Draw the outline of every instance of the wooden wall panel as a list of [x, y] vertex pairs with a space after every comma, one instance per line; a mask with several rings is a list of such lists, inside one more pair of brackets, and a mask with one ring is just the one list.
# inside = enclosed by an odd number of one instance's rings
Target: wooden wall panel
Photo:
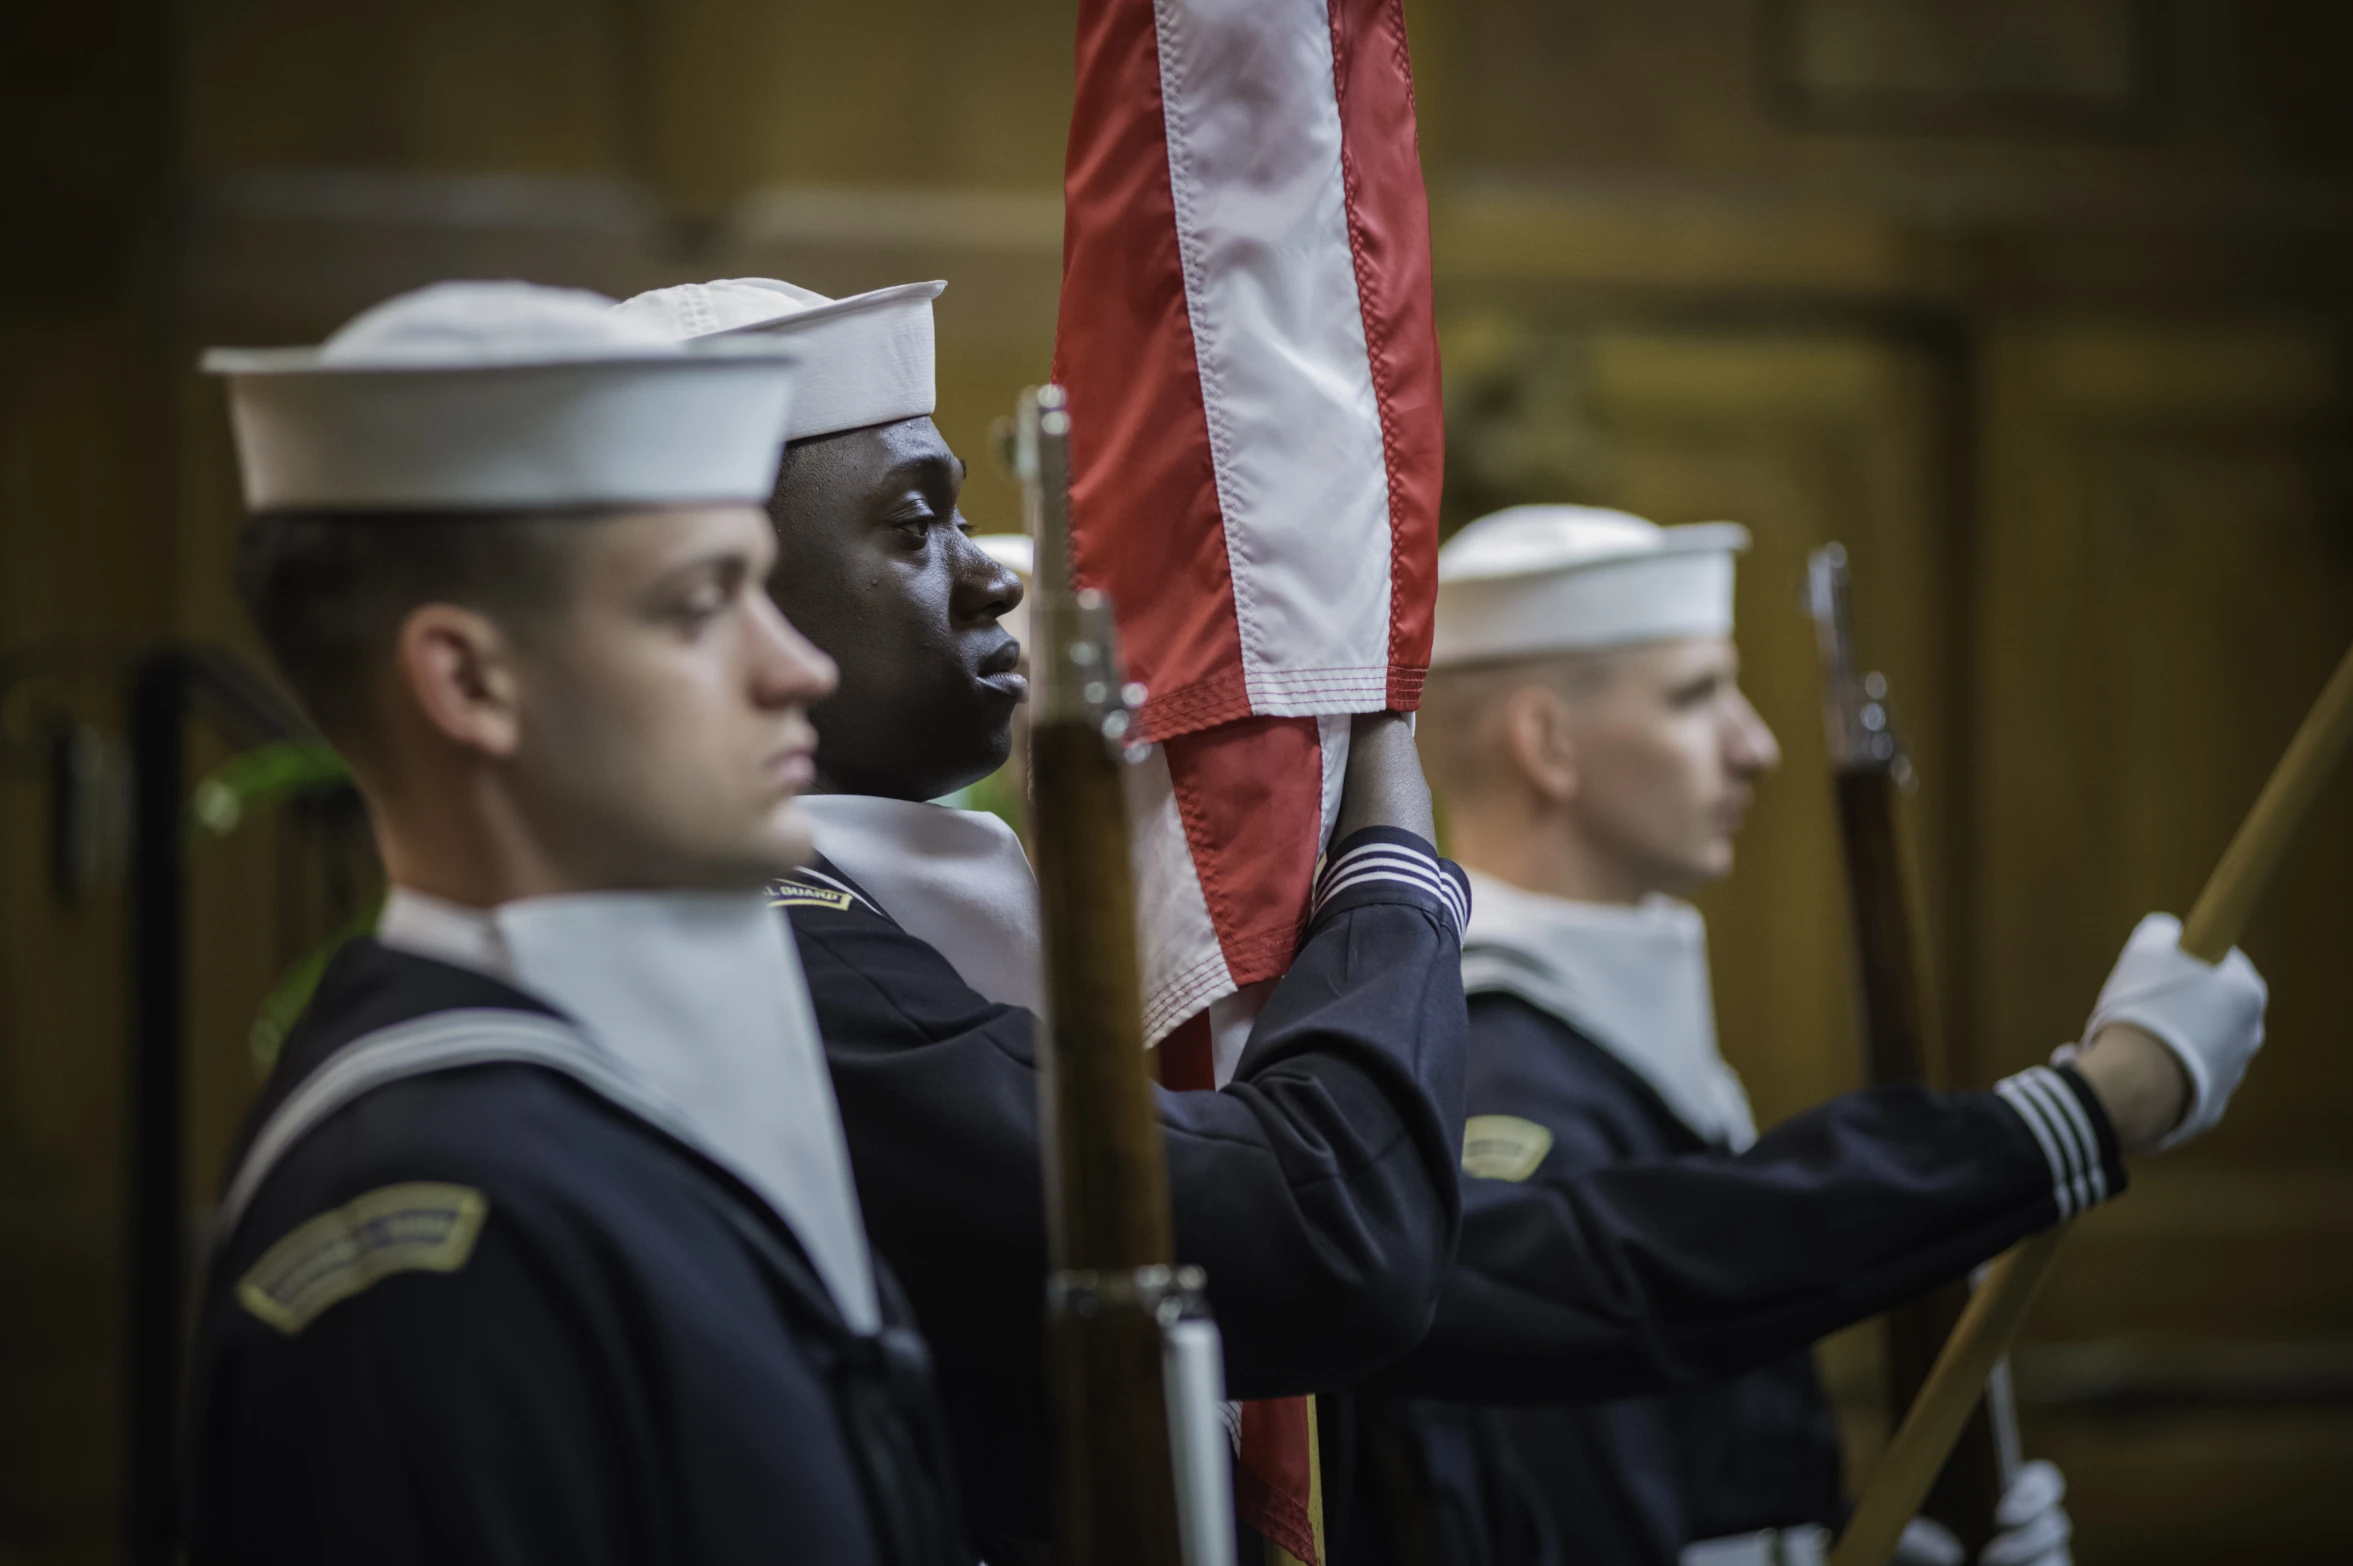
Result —
[[0, 28], [0, 413], [0, 669], [45, 668], [0, 704], [0, 1557], [96, 1564], [114, 1551], [121, 1349], [119, 1201], [123, 1168], [121, 896], [105, 889], [71, 905], [52, 894], [37, 744], [51, 719], [68, 713], [116, 730], [115, 653], [167, 620], [172, 553], [171, 434], [158, 346], [168, 331], [167, 211], [173, 139], [169, 8], [139, 0], [102, 0], [77, 12], [21, 7]]

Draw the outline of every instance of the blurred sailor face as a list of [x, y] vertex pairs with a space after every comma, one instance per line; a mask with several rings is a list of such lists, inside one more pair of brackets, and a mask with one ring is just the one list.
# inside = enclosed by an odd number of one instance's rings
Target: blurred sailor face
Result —
[[1614, 861], [1626, 883], [1652, 891], [1682, 892], [1728, 875], [1734, 864], [1734, 842], [1750, 801], [1755, 779], [1780, 761], [1776, 739], [1738, 686], [1738, 654], [1729, 638], [1696, 636], [1597, 654], [1596, 678], [1567, 703], [1563, 719], [1574, 779], [1565, 806], [1575, 829], [1595, 853]]
[[509, 768], [519, 809], [582, 886], [755, 886], [807, 859], [811, 840], [793, 799], [812, 782], [815, 734], [806, 709], [834, 687], [832, 663], [787, 623], [762, 589], [775, 555], [771, 529], [755, 504], [638, 511], [582, 524], [563, 605], [513, 650], [516, 722]]
[[1019, 644], [999, 621], [1023, 596], [1019, 577], [971, 542], [958, 502], [965, 471], [928, 416], [798, 442], [789, 449], [770, 509], [781, 548], [770, 590], [788, 618], [839, 665], [839, 689], [813, 708], [820, 788], [917, 800], [937, 797], [995, 771], [1010, 753], [1012, 713], [1027, 694]]

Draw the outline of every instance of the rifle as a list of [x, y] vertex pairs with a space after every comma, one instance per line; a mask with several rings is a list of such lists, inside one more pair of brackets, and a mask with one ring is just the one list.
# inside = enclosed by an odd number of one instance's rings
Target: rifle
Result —
[[1074, 590], [1069, 556], [1069, 410], [1063, 389], [1049, 384], [1021, 394], [1013, 455], [1036, 553], [1032, 601], [1032, 834], [1039, 888], [1046, 1000], [1039, 1051], [1049, 1240], [1047, 1366], [1056, 1431], [1055, 1542], [1065, 1566], [1232, 1566], [1234, 1550], [1228, 1445], [1222, 1415], [1222, 1354], [1198, 1267], [1175, 1267], [1163, 1143], [1142, 1040], [1139, 964], [1123, 773], [1134, 693], [1123, 681], [1110, 602], [1099, 592]]
[[[1935, 1043], [1916, 933], [1917, 888], [1904, 849], [1897, 797], [1915, 784], [1910, 761], [1890, 726], [1883, 676], [1855, 673], [1846, 552], [1833, 542], [1809, 558], [1808, 603], [1825, 672], [1825, 711], [1857, 969], [1860, 1017], [1869, 1079], [1873, 1085], [1935, 1082], [1944, 1075]], [[2005, 1360], [1995, 1371], [1922, 1510], [1955, 1532], [1973, 1557], [1993, 1533], [1995, 1507], [2020, 1458]], [[1968, 1299], [1968, 1285], [1957, 1282], [1889, 1312], [1887, 1396], [1891, 1430], [1911, 1406]]]

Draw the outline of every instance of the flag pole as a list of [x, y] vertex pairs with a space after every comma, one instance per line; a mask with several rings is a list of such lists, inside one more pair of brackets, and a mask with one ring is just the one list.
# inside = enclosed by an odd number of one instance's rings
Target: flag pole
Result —
[[[1829, 1566], [1886, 1566], [1904, 1527], [1926, 1496], [1986, 1381], [2038, 1294], [2070, 1226], [2062, 1224], [2023, 1242], [1993, 1262], [1864, 1490]], [[2220, 860], [2184, 923], [2180, 949], [2204, 962], [2219, 962], [2235, 944], [2290, 841], [2353, 737], [2353, 648], [2349, 648]]]

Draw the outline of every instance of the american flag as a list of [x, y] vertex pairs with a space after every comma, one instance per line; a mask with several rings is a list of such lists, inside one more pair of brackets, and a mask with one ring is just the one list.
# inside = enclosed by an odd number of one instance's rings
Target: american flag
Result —
[[[1398, 0], [1081, 0], [1076, 101], [1066, 166], [1064, 264], [1054, 377], [1071, 391], [1075, 574], [1113, 597], [1130, 674], [1147, 688], [1139, 735], [1156, 745], [1132, 783], [1148, 1038], [1164, 1049], [1162, 1079], [1173, 1087], [1210, 1087], [1230, 1072], [1240, 1029], [1213, 1038], [1208, 1008], [1283, 973], [1294, 953], [1337, 804], [1351, 714], [1416, 706], [1431, 642], [1443, 433], [1428, 235], [1403, 14]], [[1317, 1562], [1309, 1408], [1298, 1399], [1245, 1407], [1238, 1493], [1246, 1520], [1300, 1561]]]

